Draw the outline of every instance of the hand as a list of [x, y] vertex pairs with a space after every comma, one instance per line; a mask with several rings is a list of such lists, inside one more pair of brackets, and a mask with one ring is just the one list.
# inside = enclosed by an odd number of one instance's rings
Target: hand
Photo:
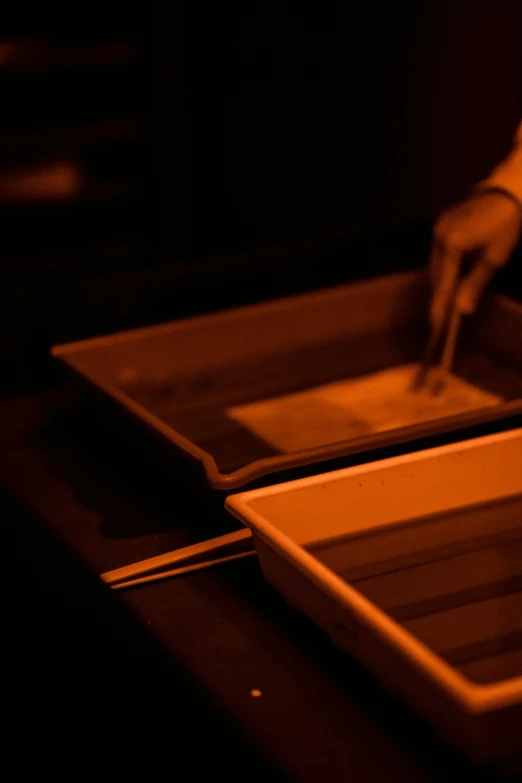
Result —
[[466, 200], [446, 210], [436, 222], [430, 259], [430, 269], [434, 290], [430, 311], [430, 319], [434, 329], [442, 323], [455, 291], [455, 304], [462, 314], [470, 314], [476, 310], [482, 294], [497, 270], [507, 263], [520, 238], [522, 230], [521, 210], [512, 198], [498, 191], [476, 193]]

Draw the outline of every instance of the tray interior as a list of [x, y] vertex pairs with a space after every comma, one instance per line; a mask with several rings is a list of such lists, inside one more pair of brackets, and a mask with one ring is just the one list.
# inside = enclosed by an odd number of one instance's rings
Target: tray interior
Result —
[[[282, 454], [279, 450], [238, 421], [227, 415], [227, 410], [234, 406], [315, 387], [333, 381], [357, 377], [383, 369], [420, 360], [425, 343], [426, 329], [403, 329], [388, 333], [362, 334], [327, 343], [298, 348], [266, 357], [251, 357], [233, 366], [224, 367], [189, 378], [168, 378], [160, 383], [127, 383], [125, 390], [129, 396], [172, 428], [213, 456], [221, 472], [228, 473], [262, 458]], [[479, 344], [469, 335], [465, 335], [457, 353], [454, 368], [455, 374], [474, 385], [499, 396], [506, 402], [522, 399], [522, 372], [503, 358], [494, 355], [491, 350]]]
[[360, 536], [340, 536], [308, 547], [314, 556], [468, 678], [476, 683], [489, 683], [522, 676], [522, 493], [508, 498], [475, 505], [402, 523], [384, 529], [373, 529]]
[[[132, 398], [212, 456], [223, 473], [231, 472], [264, 457], [277, 456], [282, 452], [241, 423], [228, 415], [227, 410], [236, 406], [311, 388], [334, 381], [355, 377], [415, 360], [422, 352], [422, 342], [417, 335], [408, 333], [396, 334], [369, 334], [356, 338], [340, 339], [336, 342], [299, 348], [267, 357], [250, 357], [242, 363], [219, 369], [211, 375], [199, 377], [180, 383], [175, 378], [160, 387], [142, 386], [128, 387], [127, 392]], [[522, 378], [519, 392], [522, 397]]]
[[[335, 585], [324, 584], [324, 574], [313, 566], [319, 561], [470, 680], [482, 684], [522, 676], [522, 428], [348, 468], [232, 496], [226, 506], [307, 577], [335, 594]], [[314, 559], [300, 562], [299, 547], [312, 554]], [[346, 596], [339, 595], [339, 602], [344, 607]]]

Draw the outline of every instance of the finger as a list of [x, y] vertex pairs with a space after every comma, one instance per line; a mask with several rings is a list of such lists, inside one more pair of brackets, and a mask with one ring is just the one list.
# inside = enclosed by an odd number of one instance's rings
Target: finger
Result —
[[446, 248], [441, 252], [440, 269], [439, 277], [432, 300], [430, 311], [430, 317], [433, 328], [439, 327], [442, 323], [445, 317], [455, 291], [462, 263], [462, 254], [460, 250]]
[[459, 287], [456, 297], [456, 305], [460, 312], [467, 314], [471, 314], [475, 312], [482, 296], [499, 267], [485, 259], [480, 259], [474, 266], [470, 273], [462, 282]]

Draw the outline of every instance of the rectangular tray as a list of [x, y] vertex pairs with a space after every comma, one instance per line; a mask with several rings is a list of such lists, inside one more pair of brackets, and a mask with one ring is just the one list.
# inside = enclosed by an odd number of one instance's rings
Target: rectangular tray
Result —
[[476, 761], [504, 761], [522, 753], [522, 432], [520, 428], [307, 478], [228, 496], [225, 507], [252, 530], [260, 563], [266, 577], [288, 600], [325, 630], [336, 644], [355, 656], [389, 687], [429, 720], [443, 736]]
[[79, 377], [142, 423], [181, 454], [196, 462], [211, 487], [228, 491], [279, 472], [431, 436], [522, 414], [522, 305], [500, 296], [490, 296], [478, 317], [464, 327], [456, 355], [455, 372], [475, 384], [500, 395], [504, 401], [498, 405], [413, 426], [404, 427], [283, 454], [226, 414], [230, 407], [301, 390], [418, 360], [422, 355], [427, 335], [428, 284], [421, 272], [408, 272], [155, 326], [54, 347], [51, 353]]

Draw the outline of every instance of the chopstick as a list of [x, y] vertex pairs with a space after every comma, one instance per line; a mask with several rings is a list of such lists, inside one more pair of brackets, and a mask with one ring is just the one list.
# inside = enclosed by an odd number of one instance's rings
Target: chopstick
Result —
[[[461, 314], [456, 305], [455, 301], [452, 301], [443, 320], [437, 328], [431, 332], [430, 338], [425, 353], [411, 385], [411, 391], [415, 392], [427, 384], [429, 371], [436, 370], [434, 382], [429, 384], [433, 396], [441, 392], [447, 376], [450, 372], [454, 357], [461, 319]], [[438, 363], [435, 362], [437, 355], [439, 356]]]
[[[113, 589], [120, 589], [187, 573], [256, 554], [250, 530], [245, 528], [240, 530], [192, 545], [178, 549], [119, 568], [101, 574], [101, 579]], [[173, 569], [165, 570], [167, 566], [177, 564]]]
[[444, 332], [445, 322], [444, 320], [436, 330], [432, 330], [428, 344], [418, 370], [415, 375], [412, 385], [412, 391], [417, 391], [423, 386], [425, 382], [430, 369], [433, 366], [434, 360]]
[[111, 589], [115, 590], [122, 589], [168, 578], [207, 568], [216, 565], [228, 562], [256, 554], [254, 550], [234, 555], [206, 560], [200, 563], [194, 564], [190, 566], [179, 567], [158, 573], [139, 577], [132, 579], [128, 578], [120, 582], [111, 583]]
[[449, 373], [453, 362], [458, 334], [461, 320], [461, 313], [454, 304], [446, 334], [445, 342], [442, 354], [440, 365], [444, 372]]
[[452, 310], [447, 329], [442, 355], [438, 369], [437, 379], [432, 389], [434, 395], [440, 393], [447, 377], [450, 372], [454, 357], [461, 319], [461, 314], [454, 303]]

